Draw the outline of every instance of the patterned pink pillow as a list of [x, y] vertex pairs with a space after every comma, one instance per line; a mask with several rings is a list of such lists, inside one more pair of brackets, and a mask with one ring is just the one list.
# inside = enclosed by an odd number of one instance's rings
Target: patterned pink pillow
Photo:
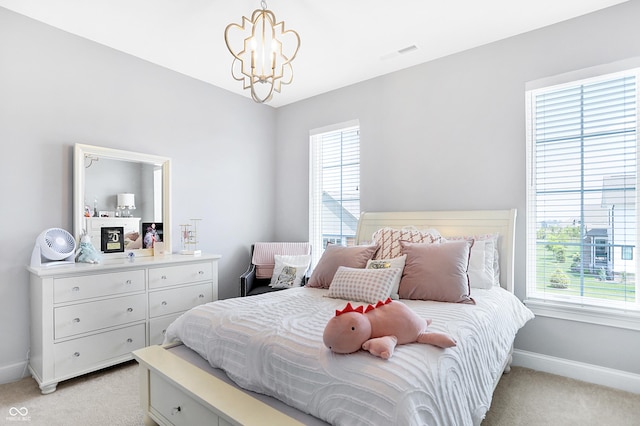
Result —
[[404, 229], [400, 230], [389, 227], [384, 227], [375, 232], [372, 237], [374, 242], [380, 246], [380, 248], [373, 259], [389, 259], [398, 257], [402, 255], [402, 248], [399, 242], [404, 241], [414, 243], [441, 243], [443, 239], [438, 231], [434, 229], [422, 231], [411, 229]]
[[[368, 269], [379, 269], [398, 268], [402, 270], [404, 269], [406, 258], [406, 254], [398, 257], [390, 259], [373, 259], [368, 261], [366, 267]], [[392, 288], [390, 297], [393, 299], [399, 299], [398, 291], [401, 275], [399, 275], [394, 283]]]
[[328, 291], [328, 297], [337, 298], [353, 301], [365, 302], [371, 304], [383, 301], [390, 297], [391, 291], [394, 284], [402, 273], [402, 269], [398, 268], [372, 269], [366, 269], [352, 268], [340, 266], [334, 276]]

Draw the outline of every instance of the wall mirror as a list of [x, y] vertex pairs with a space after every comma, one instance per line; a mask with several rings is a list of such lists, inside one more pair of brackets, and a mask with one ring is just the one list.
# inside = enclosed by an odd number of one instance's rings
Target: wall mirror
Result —
[[138, 256], [153, 256], [153, 245], [157, 248], [162, 247], [162, 252], [171, 253], [170, 207], [170, 158], [140, 153], [81, 144], [74, 144], [74, 178], [73, 221], [74, 235], [78, 241], [81, 235], [86, 232], [90, 236], [94, 247], [106, 257], [125, 257], [132, 253]]

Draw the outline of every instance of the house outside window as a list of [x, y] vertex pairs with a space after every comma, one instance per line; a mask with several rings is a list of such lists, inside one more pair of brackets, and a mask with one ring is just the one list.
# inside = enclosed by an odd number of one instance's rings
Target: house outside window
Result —
[[310, 131], [310, 216], [309, 239], [312, 245], [312, 264], [316, 265], [328, 243], [349, 246], [354, 244], [360, 212], [360, 136], [358, 121], [349, 122]]
[[[639, 68], [602, 74], [602, 68], [592, 70], [588, 77], [546, 85], [538, 82], [526, 92], [527, 106], [527, 272], [526, 301], [532, 308], [549, 309], [562, 318], [577, 319], [569, 313], [594, 312], [616, 314], [640, 311], [638, 265], [631, 255], [638, 242], [638, 211], [636, 202], [638, 187], [638, 102], [637, 89]], [[629, 328], [640, 327], [639, 322]]]

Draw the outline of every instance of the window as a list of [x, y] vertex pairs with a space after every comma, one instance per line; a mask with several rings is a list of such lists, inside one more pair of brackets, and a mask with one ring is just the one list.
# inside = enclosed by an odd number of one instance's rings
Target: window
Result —
[[638, 150], [637, 129], [638, 101], [637, 96], [638, 68], [527, 90], [527, 302], [544, 302], [559, 306], [616, 311], [635, 311], [639, 309], [638, 265], [631, 255], [638, 242], [637, 209]]
[[359, 187], [360, 183], [360, 146], [359, 127], [358, 122], [350, 122], [336, 126], [312, 131], [310, 139], [310, 234], [309, 239], [312, 245], [313, 264], [316, 264], [328, 243], [348, 246], [354, 243], [360, 211]]

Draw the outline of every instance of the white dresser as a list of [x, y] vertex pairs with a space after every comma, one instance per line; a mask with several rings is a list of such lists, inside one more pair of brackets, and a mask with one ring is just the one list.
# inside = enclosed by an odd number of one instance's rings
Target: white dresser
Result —
[[168, 255], [161, 257], [138, 257], [132, 262], [127, 259], [107, 259], [96, 265], [81, 263], [66, 266], [28, 267], [30, 273], [31, 339], [29, 367], [43, 394], [54, 392], [58, 382], [132, 359], [131, 351], [150, 345], [161, 343], [167, 326], [185, 310], [217, 299], [218, 287], [218, 255], [187, 256]]

